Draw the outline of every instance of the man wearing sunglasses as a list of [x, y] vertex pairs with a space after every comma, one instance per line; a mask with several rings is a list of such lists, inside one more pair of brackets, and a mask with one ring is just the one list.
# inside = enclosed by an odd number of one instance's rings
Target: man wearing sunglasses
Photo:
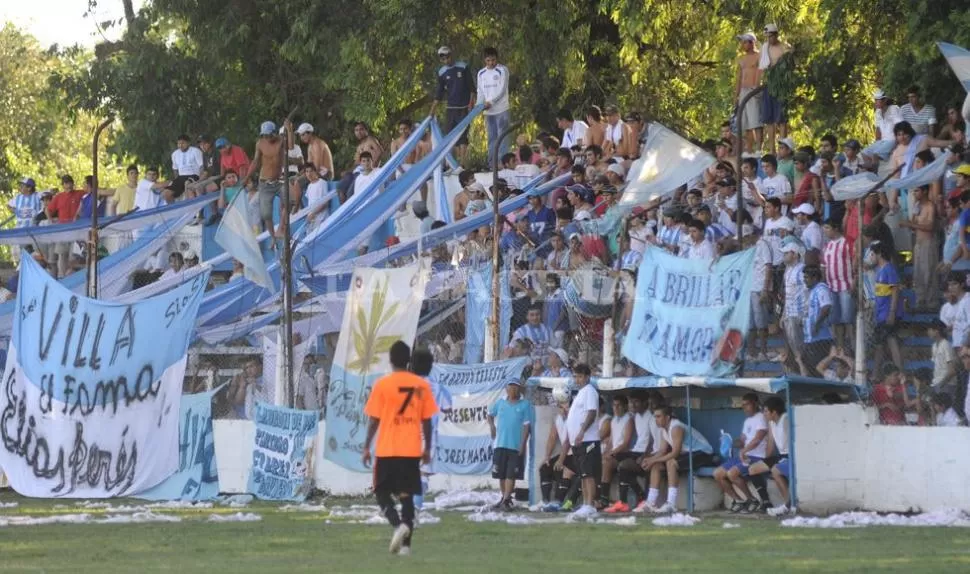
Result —
[[[446, 115], [443, 133], [448, 134], [459, 124], [473, 107], [475, 100], [475, 90], [470, 70], [465, 62], [455, 62], [450, 48], [442, 45], [437, 52], [441, 66], [438, 71], [437, 87], [430, 114], [434, 116], [439, 104], [444, 102], [446, 107]], [[466, 130], [459, 139], [457, 144], [458, 160], [463, 164], [467, 153], [468, 139]]]

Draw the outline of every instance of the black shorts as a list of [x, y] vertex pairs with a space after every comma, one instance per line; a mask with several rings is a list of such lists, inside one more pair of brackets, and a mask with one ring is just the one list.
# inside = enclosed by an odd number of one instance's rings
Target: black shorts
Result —
[[496, 448], [493, 452], [492, 478], [497, 479], [509, 479], [522, 480], [524, 477], [524, 469], [523, 458], [517, 450], [502, 448]]
[[873, 342], [878, 345], [885, 344], [890, 337], [895, 337], [899, 327], [899, 323], [897, 318], [897, 322], [891, 325], [884, 323], [876, 323], [873, 335]]
[[169, 186], [172, 193], [173, 197], [178, 198], [184, 193], [186, 184], [195, 182], [199, 180], [199, 176], [192, 175], [182, 176], [180, 175], [173, 180]]
[[634, 460], [642, 456], [644, 454], [631, 451], [627, 451], [613, 455], [618, 464], [626, 460]]
[[594, 477], [598, 480], [602, 472], [602, 455], [599, 441], [589, 441], [573, 447], [573, 454], [576, 460], [577, 472], [581, 478]]
[[374, 471], [374, 489], [375, 493], [383, 491], [392, 494], [421, 494], [422, 490], [421, 486], [420, 457], [378, 457], [375, 462]]
[[813, 371], [818, 363], [829, 354], [835, 340], [831, 339], [822, 340], [804, 344], [803, 355], [803, 363]]
[[694, 469], [710, 466], [714, 466], [714, 460], [711, 454], [700, 452], [695, 452], [691, 453], [681, 453], [677, 458], [677, 463], [680, 470], [686, 472], [691, 468], [691, 459], [693, 459], [692, 465]]
[[[446, 108], [445, 135], [447, 136], [468, 114], [468, 110], [465, 106], [461, 108]], [[468, 141], [467, 128], [461, 135], [458, 140], [456, 145], [467, 145]]]
[[781, 461], [789, 457], [786, 455], [779, 455], [775, 454], [763, 459], [764, 464], [770, 469], [777, 465]]

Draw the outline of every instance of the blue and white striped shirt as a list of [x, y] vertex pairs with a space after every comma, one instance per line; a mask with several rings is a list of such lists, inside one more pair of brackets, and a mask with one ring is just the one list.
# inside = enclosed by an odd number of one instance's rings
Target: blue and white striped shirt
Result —
[[616, 270], [622, 270], [628, 268], [638, 269], [642, 259], [642, 255], [640, 252], [633, 250], [626, 250], [616, 262]]
[[33, 225], [33, 218], [43, 210], [42, 202], [40, 196], [37, 192], [27, 194], [19, 193], [7, 203], [13, 209], [16, 220], [16, 228], [28, 227]]
[[663, 226], [660, 230], [657, 236], [660, 242], [664, 245], [674, 247], [679, 247], [681, 243], [682, 230], [679, 226], [669, 227]]
[[513, 339], [524, 339], [533, 342], [533, 349], [532, 358], [543, 358], [547, 354], [549, 345], [552, 338], [552, 332], [549, 327], [544, 324], [534, 325], [527, 323], [518, 328], [513, 335]]
[[705, 228], [705, 238], [712, 243], [717, 243], [721, 240], [732, 235], [727, 228], [717, 223], [713, 223]]

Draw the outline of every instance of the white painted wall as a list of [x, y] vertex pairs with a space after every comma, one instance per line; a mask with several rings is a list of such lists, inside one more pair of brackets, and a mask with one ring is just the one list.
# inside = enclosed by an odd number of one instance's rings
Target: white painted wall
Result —
[[[802, 511], [821, 514], [856, 509], [901, 512], [953, 507], [970, 512], [970, 428], [912, 427], [877, 426], [875, 411], [857, 404], [824, 406], [800, 406], [795, 409], [797, 490]], [[221, 492], [245, 493], [249, 473], [254, 427], [250, 421], [218, 420], [213, 423]], [[317, 487], [338, 495], [359, 495], [367, 493], [372, 481], [369, 474], [351, 472], [323, 459], [322, 449], [317, 448], [314, 474]], [[431, 480], [432, 490], [495, 488], [495, 482], [488, 476], [475, 477], [436, 475]], [[543, 406], [536, 409], [536, 483], [555, 409]], [[695, 483], [695, 506], [699, 511], [715, 509], [721, 500], [712, 479], [698, 479]], [[686, 507], [686, 478], [680, 485], [679, 507]], [[324, 442], [325, 424], [321, 422], [318, 433], [318, 446]], [[777, 490], [771, 488], [773, 499], [778, 497]]]

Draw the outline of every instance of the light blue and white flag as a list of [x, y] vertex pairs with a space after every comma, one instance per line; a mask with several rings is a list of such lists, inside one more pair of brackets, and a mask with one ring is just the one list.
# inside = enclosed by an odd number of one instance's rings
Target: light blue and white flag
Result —
[[[483, 361], [484, 350], [487, 333], [487, 324], [492, 315], [492, 267], [490, 263], [468, 272], [468, 286], [466, 290], [465, 333], [465, 343], [463, 361], [466, 365]], [[500, 355], [502, 348], [509, 343], [512, 309], [508, 271], [503, 271], [500, 275], [500, 327], [499, 348], [495, 352]]]
[[749, 249], [711, 261], [676, 257], [657, 247], [649, 247], [644, 254], [637, 280], [633, 316], [622, 349], [624, 355], [651, 374], [666, 377], [679, 375], [700, 376], [723, 376], [732, 372], [750, 323], [751, 287], [755, 249]]
[[[437, 208], [437, 219], [451, 225], [454, 221], [451, 206], [448, 195], [442, 167], [440, 165], [433, 171], [432, 182], [434, 187], [436, 210]], [[432, 119], [431, 126], [431, 139], [432, 151], [438, 148], [443, 137], [440, 127], [436, 119]], [[454, 160], [450, 153], [447, 157], [451, 160]]]
[[955, 74], [967, 92], [970, 92], [970, 51], [958, 46], [951, 44], [938, 41], [937, 45]]
[[639, 159], [632, 164], [628, 175], [626, 188], [620, 200], [620, 204], [632, 207], [669, 194], [698, 176], [715, 162], [715, 158], [699, 147], [688, 141], [659, 123], [650, 123], [648, 131], [648, 136]]
[[888, 160], [896, 144], [894, 140], [879, 140], [874, 142], [862, 150], [861, 154], [866, 156], [877, 157], [882, 161]]
[[12, 337], [0, 393], [0, 435], [0, 464], [18, 494], [35, 497], [103, 498], [136, 494], [157, 485], [179, 469], [179, 409], [189, 341], [208, 278], [207, 272], [160, 295], [127, 305], [82, 298], [58, 283], [29, 256], [22, 257]]
[[451, 407], [449, 411], [443, 411], [436, 427], [433, 464], [434, 472], [447, 474], [474, 475], [486, 474], [491, 470], [493, 445], [487, 418], [490, 407], [503, 397], [508, 379], [521, 379], [523, 370], [528, 364], [529, 358], [517, 358], [481, 364], [465, 365], [434, 364], [429, 380], [433, 388], [438, 385], [446, 389], [451, 398]]
[[313, 485], [314, 444], [317, 436], [318, 412], [294, 409], [257, 402], [254, 420], [256, 427], [253, 446], [252, 463], [247, 491], [260, 499], [302, 501], [311, 492]]
[[850, 176], [845, 177], [836, 182], [830, 189], [830, 191], [835, 201], [843, 201], [859, 199], [865, 196], [881, 179], [875, 174], [867, 171]]
[[915, 189], [925, 185], [929, 185], [943, 177], [947, 170], [947, 163], [953, 154], [948, 150], [943, 153], [938, 155], [933, 162], [917, 170], [911, 172], [904, 177], [897, 179], [890, 179], [885, 185], [886, 188], [893, 189]]
[[239, 192], [234, 198], [226, 210], [213, 239], [229, 254], [244, 265], [244, 273], [246, 278], [270, 291], [275, 291], [276, 287], [271, 278], [255, 235], [249, 222], [248, 203], [247, 193]]
[[335, 351], [327, 400], [325, 458], [353, 471], [366, 472], [361, 460], [367, 425], [364, 408], [374, 382], [391, 371], [388, 352], [393, 343], [399, 340], [411, 345], [415, 339], [429, 271], [418, 264], [406, 267], [384, 269], [356, 268], [348, 294], [339, 338]]
[[178, 471], [160, 484], [149, 490], [138, 494], [137, 498], [149, 500], [169, 500], [202, 501], [215, 499], [219, 494], [219, 482], [213, 431], [211, 406], [213, 396], [222, 389], [223, 385], [211, 391], [182, 396], [180, 409], [179, 440], [179, 464]]

